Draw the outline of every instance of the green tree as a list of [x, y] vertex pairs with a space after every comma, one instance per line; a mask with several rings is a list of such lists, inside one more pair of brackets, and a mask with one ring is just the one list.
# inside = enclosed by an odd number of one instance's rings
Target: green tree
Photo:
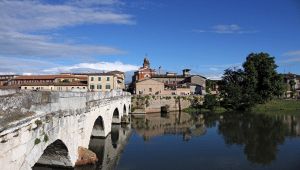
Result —
[[260, 103], [264, 103], [270, 100], [275, 96], [282, 96], [284, 89], [283, 78], [276, 71], [277, 65], [276, 65], [273, 57], [266, 53], [251, 53], [246, 59], [246, 61], [243, 65], [243, 69], [226, 69], [220, 87], [221, 90], [222, 106], [228, 109], [239, 110], [247, 110], [252, 108], [255, 104]]
[[245, 72], [247, 85], [251, 86], [251, 88], [253, 88], [256, 95], [256, 99], [260, 103], [264, 103], [270, 100], [275, 96], [277, 96], [283, 92], [283, 79], [277, 74], [276, 69], [278, 67], [275, 63], [274, 57], [272, 57], [267, 53], [252, 53], [247, 56], [246, 61], [243, 65], [244, 71]]
[[255, 94], [253, 89], [250, 85], [246, 83], [246, 76], [243, 70], [239, 69], [226, 69], [223, 78], [220, 85], [220, 94], [222, 101], [221, 103], [224, 108], [234, 110], [246, 110], [251, 107], [254, 106], [255, 102]]
[[205, 94], [203, 105], [204, 107], [212, 111], [214, 110], [217, 105], [218, 107], [218, 101], [216, 95], [208, 94], [206, 96]]

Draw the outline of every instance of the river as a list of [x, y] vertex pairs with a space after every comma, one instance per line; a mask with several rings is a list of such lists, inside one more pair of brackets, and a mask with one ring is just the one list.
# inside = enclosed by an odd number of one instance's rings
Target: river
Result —
[[[240, 170], [257, 169], [300, 170], [300, 117], [292, 116], [269, 116], [261, 114], [252, 114], [226, 113], [221, 115], [215, 114], [201, 114], [192, 116], [187, 113], [171, 113], [166, 115], [154, 114], [132, 117], [131, 121], [131, 125], [113, 125], [111, 134], [105, 139], [91, 138], [89, 149], [95, 152], [100, 161], [95, 165], [84, 166], [74, 168], [78, 170], [115, 169], [120, 170], [151, 170], [158, 169], [183, 170], [192, 169], [217, 170], [221, 169]], [[52, 169], [50, 168], [39, 168], [42, 169]]]

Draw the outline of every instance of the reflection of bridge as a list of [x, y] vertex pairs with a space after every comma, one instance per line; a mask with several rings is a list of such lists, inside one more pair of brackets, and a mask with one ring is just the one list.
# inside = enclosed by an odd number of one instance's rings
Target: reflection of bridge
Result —
[[89, 165], [77, 167], [76, 166], [75, 170], [110, 170], [115, 169], [121, 156], [121, 154], [127, 143], [132, 132], [131, 129], [130, 125], [120, 126], [122, 125], [113, 125], [112, 128], [111, 132], [105, 139], [103, 138], [96, 138], [92, 137], [90, 141], [89, 148], [91, 150], [96, 153], [99, 160], [97, 164], [93, 165]]
[[112, 130], [111, 123], [120, 123], [123, 116], [128, 115], [131, 99], [129, 94], [119, 91], [113, 91], [109, 93], [51, 92], [24, 92], [0, 97], [0, 103], [2, 110], [6, 114], [13, 114], [17, 113], [25, 115], [29, 113], [32, 115], [19, 121], [1, 126], [0, 137], [0, 159], [1, 169], [31, 169], [36, 163], [49, 165], [69, 167], [74, 166], [78, 158], [78, 147], [88, 148], [90, 140], [90, 136], [99, 137], [106, 137]]

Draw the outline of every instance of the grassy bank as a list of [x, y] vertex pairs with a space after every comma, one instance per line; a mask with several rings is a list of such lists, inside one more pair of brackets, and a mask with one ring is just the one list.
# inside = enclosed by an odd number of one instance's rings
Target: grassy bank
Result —
[[300, 115], [300, 100], [273, 100], [269, 102], [264, 104], [260, 104], [254, 107], [252, 111], [252, 112], [257, 113], [261, 113], [273, 115], [281, 115], [285, 114], [294, 115]]
[[[300, 100], [282, 100], [276, 99], [278, 100], [273, 100], [267, 103], [263, 104], [259, 104], [254, 107], [251, 112], [254, 113], [266, 114], [271, 115], [299, 115], [300, 117]], [[184, 111], [188, 113], [204, 113], [211, 112], [210, 110], [202, 108], [203, 109], [192, 108], [188, 108], [183, 110]], [[222, 113], [227, 112], [225, 111], [227, 110], [222, 107], [216, 107], [213, 113]]]

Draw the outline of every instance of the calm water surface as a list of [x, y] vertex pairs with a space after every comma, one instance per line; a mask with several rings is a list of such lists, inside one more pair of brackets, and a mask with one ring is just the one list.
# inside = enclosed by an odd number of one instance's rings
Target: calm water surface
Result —
[[257, 169], [300, 170], [300, 117], [290, 116], [276, 116], [270, 117], [265, 115], [251, 114], [227, 114], [221, 115], [205, 114], [193, 116], [186, 113], [173, 113], [163, 116], [156, 114], [132, 118], [132, 124], [127, 126], [113, 126], [112, 133], [105, 139], [91, 139], [89, 148], [96, 153], [100, 161], [97, 165], [80, 167], [74, 169], [79, 170], [106, 169], [129, 170], [145, 170], [162, 169], [179, 170], [194, 169], [215, 170], [223, 169], [238, 170]]

